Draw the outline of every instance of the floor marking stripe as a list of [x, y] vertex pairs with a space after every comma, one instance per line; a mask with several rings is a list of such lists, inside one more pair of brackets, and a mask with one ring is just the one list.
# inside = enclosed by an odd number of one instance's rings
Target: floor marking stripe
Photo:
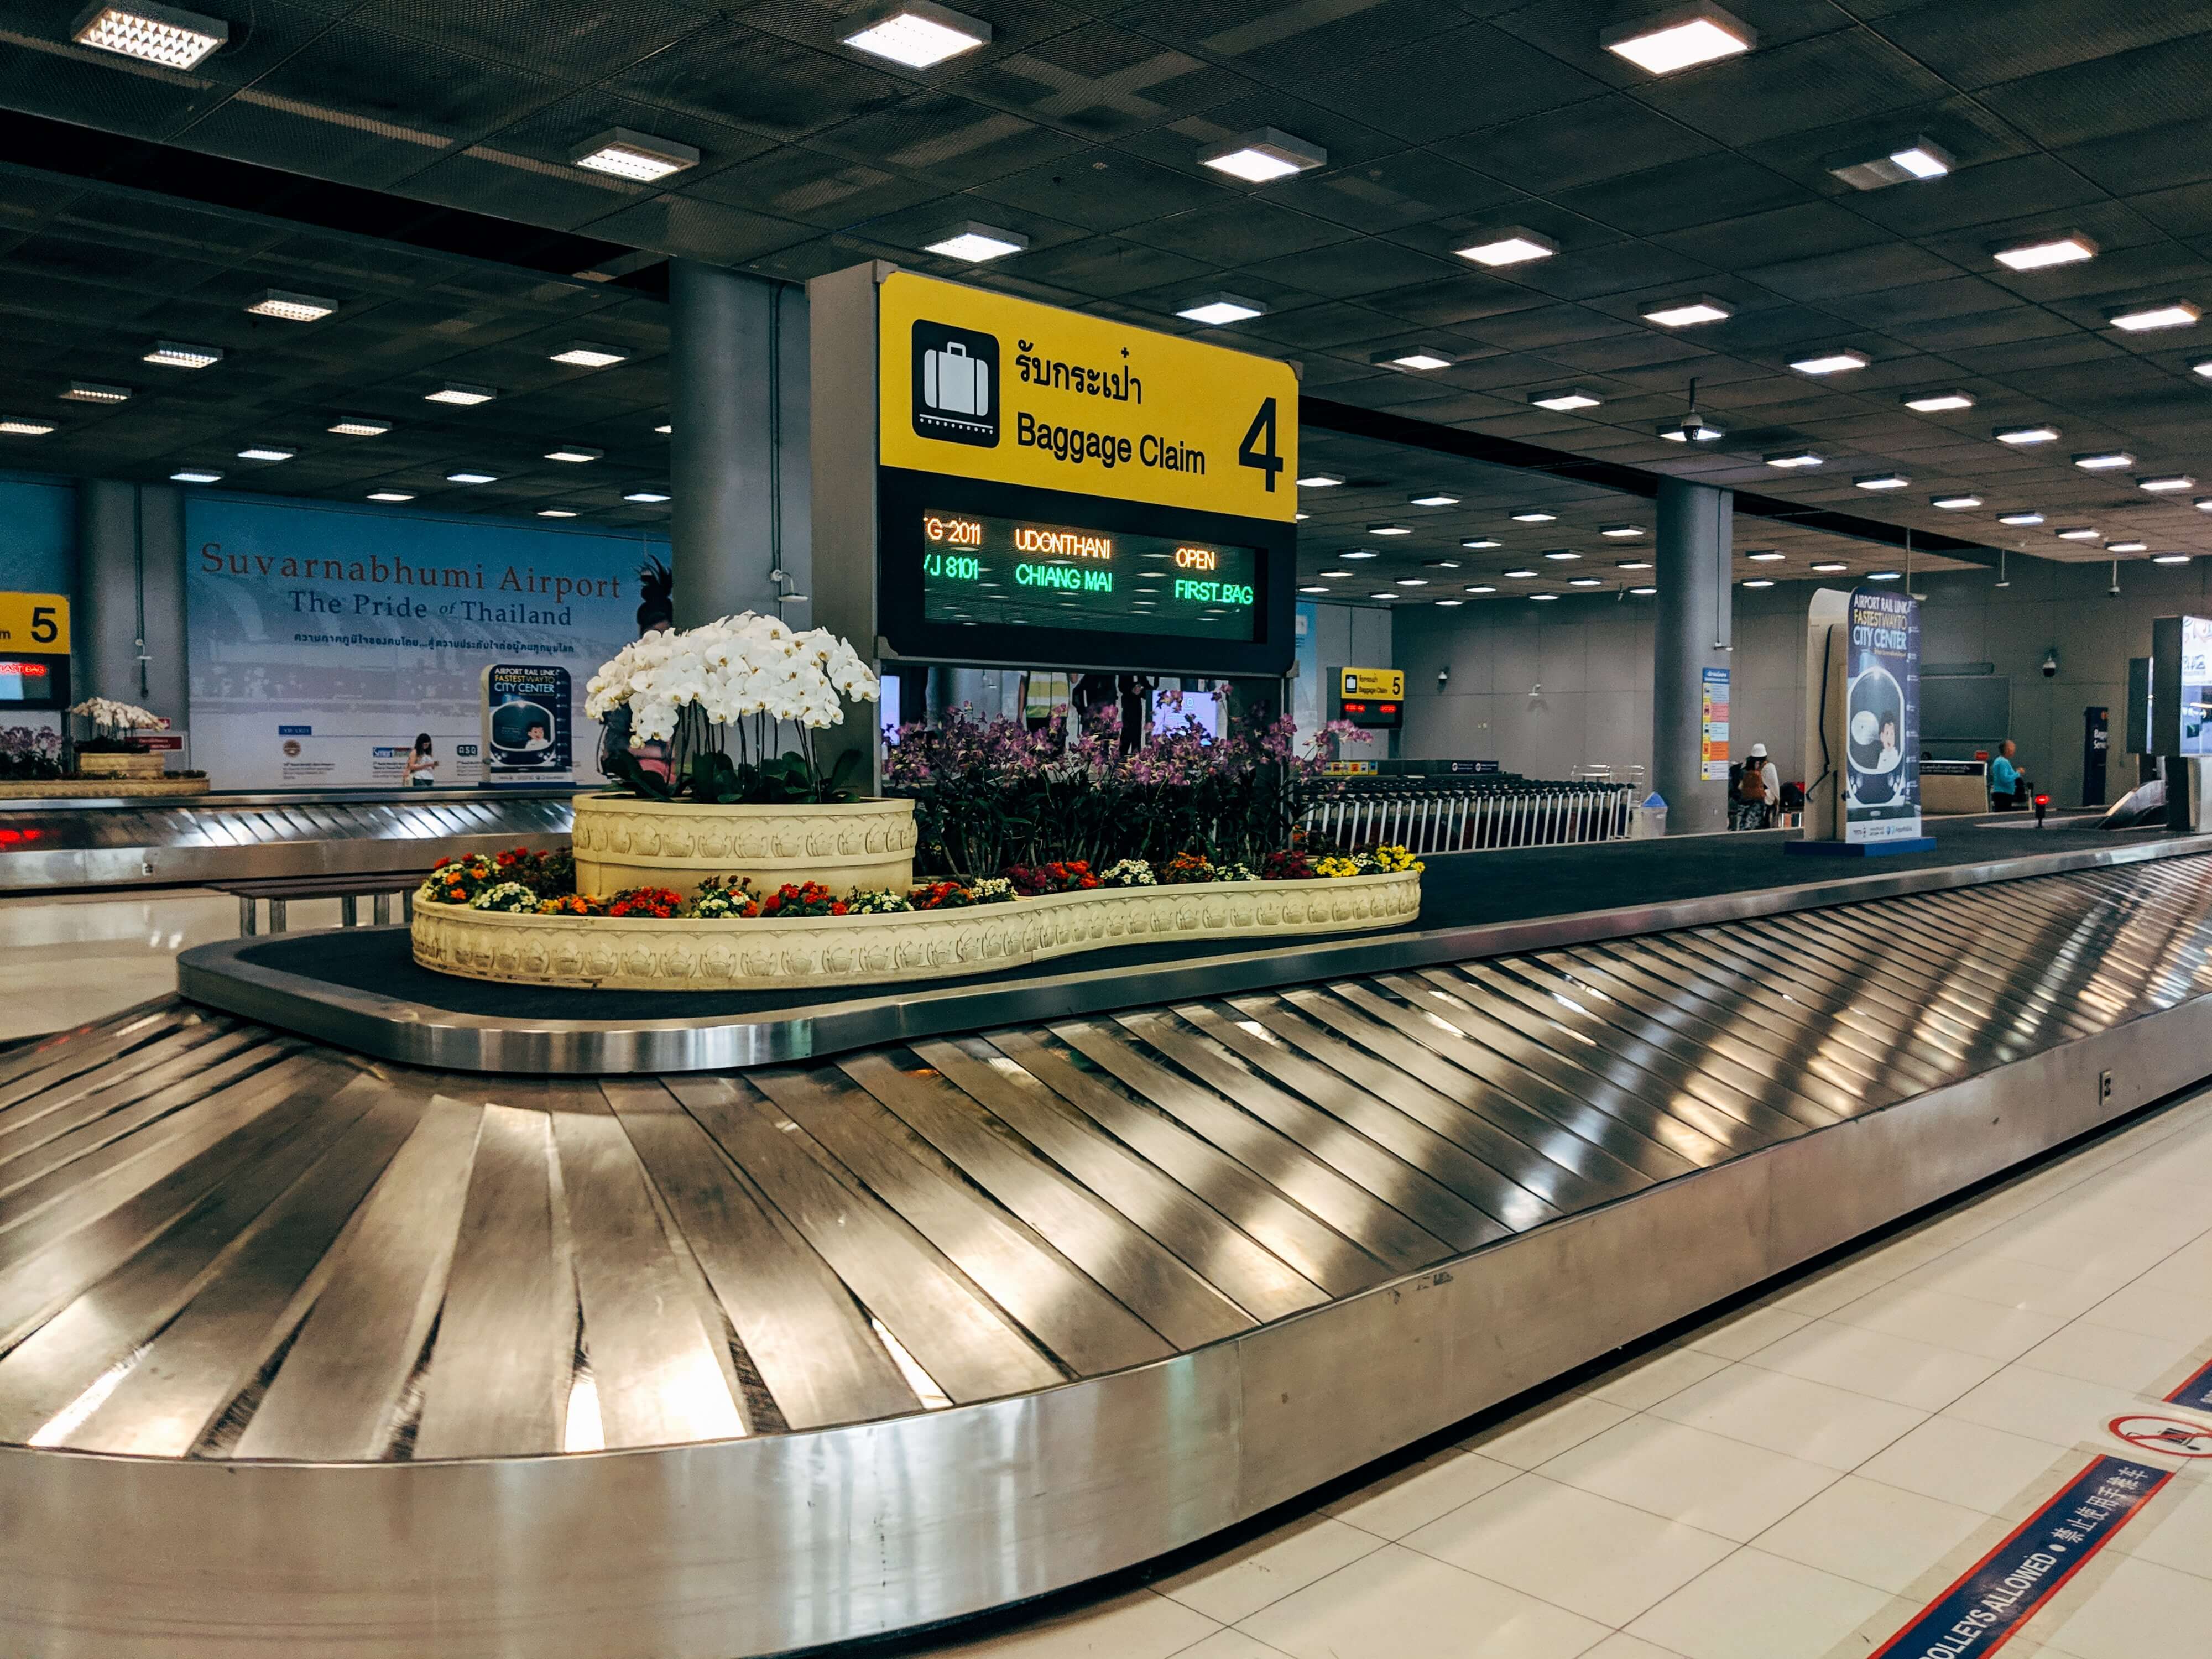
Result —
[[2212, 1359], [2208, 1359], [2201, 1368], [2179, 1386], [2163, 1397], [2166, 1402], [2186, 1405], [2202, 1410], [2212, 1411]]

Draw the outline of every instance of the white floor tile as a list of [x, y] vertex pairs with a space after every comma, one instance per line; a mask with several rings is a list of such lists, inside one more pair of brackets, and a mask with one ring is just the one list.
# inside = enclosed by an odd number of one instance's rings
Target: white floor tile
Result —
[[1541, 1471], [1550, 1478], [1741, 1542], [1747, 1541], [1838, 1478], [1836, 1471], [1818, 1464], [1662, 1419], [1638, 1416], [1551, 1460]]
[[1680, 1659], [1679, 1656], [1643, 1639], [1620, 1632], [1617, 1632], [1589, 1651], [1583, 1659]]
[[1397, 1539], [1516, 1477], [1515, 1467], [1454, 1447], [1426, 1458], [1327, 1506], [1327, 1513], [1348, 1524], [1382, 1538]]
[[1413, 1534], [1403, 1541], [1410, 1547], [1613, 1626], [1620, 1626], [1725, 1556], [1735, 1547], [1726, 1539], [1533, 1474], [1523, 1476]]
[[1353, 1655], [1400, 1659], [1577, 1659], [1610, 1633], [1605, 1626], [1510, 1589], [1396, 1545], [1389, 1545], [1243, 1621], [1243, 1630], [1297, 1659], [1352, 1659]]
[[1758, 1537], [1758, 1548], [1880, 1589], [1902, 1595], [1984, 1528], [2001, 1528], [2004, 1524], [1979, 1511], [1856, 1476], [1846, 1476]]
[[1626, 1420], [1632, 1414], [1626, 1408], [1577, 1394], [1534, 1407], [1460, 1443], [1463, 1449], [1521, 1469], [1531, 1468]]
[[1737, 1552], [1634, 1622], [1629, 1632], [1692, 1659], [1819, 1659], [1887, 1603], [1885, 1593], [1796, 1562], [1748, 1547]]
[[1709, 1325], [1686, 1340], [1684, 1346], [1729, 1360], [1741, 1360], [1810, 1323], [1810, 1316], [1777, 1307], [1755, 1306]]
[[1834, 1321], [2002, 1361], [2009, 1361], [2068, 1322], [2068, 1318], [2034, 1310], [2000, 1306], [1991, 1302], [1921, 1285], [1899, 1285], [1880, 1288], [1827, 1316]]
[[1650, 1414], [1843, 1471], [1851, 1469], [1925, 1420], [1925, 1412], [1790, 1375], [1741, 1363], [1695, 1384], [1652, 1407]]
[[2193, 1482], [2185, 1489], [2176, 1481], [2153, 1500], [2151, 1506], [2130, 1522], [2112, 1547], [2143, 1559], [2206, 1578], [2212, 1578], [2212, 1484]]
[[1054, 1619], [937, 1650], [936, 1659], [1167, 1659], [1220, 1628], [1216, 1622], [1146, 1589]]
[[1173, 1659], [1287, 1659], [1281, 1650], [1272, 1647], [1242, 1632], [1231, 1629], [1218, 1631], [1176, 1654]]
[[[2136, 1392], [2146, 1392], [2203, 1345], [2201, 1340], [2195, 1342], [2168, 1337], [2155, 1337], [2083, 1321], [2067, 1326], [2023, 1355], [2018, 1364]], [[2212, 1326], [2212, 1309], [2206, 1310], [2206, 1323]]]
[[1620, 1367], [1584, 1386], [1584, 1394], [1632, 1411], [1644, 1410], [1724, 1368], [1730, 1362], [1711, 1352], [1677, 1346], [1656, 1352]]
[[2132, 1390], [2014, 1365], [2000, 1371], [1945, 1409], [1943, 1415], [2038, 1438], [2068, 1444], [2097, 1437], [2113, 1416], [2146, 1410], [2146, 1404]]
[[2076, 1317], [2098, 1302], [2120, 1290], [2142, 1269], [2112, 1265], [2053, 1268], [1970, 1249], [1915, 1270], [1898, 1281], [1899, 1288], [1931, 1290], [2063, 1320]]
[[2181, 1342], [2201, 1342], [2208, 1334], [2207, 1300], [2203, 1296], [2187, 1294], [2166, 1283], [2152, 1281], [2147, 1278], [2135, 1282], [2086, 1310], [2082, 1318], [2099, 1325], [2133, 1332], [2157, 1339]]
[[1379, 1538], [1326, 1515], [1316, 1514], [1301, 1517], [1188, 1571], [1155, 1583], [1158, 1593], [1223, 1624], [1232, 1624], [1381, 1547]]
[[2212, 1582], [2139, 1559], [2122, 1557], [2081, 1590], [2069, 1585], [2036, 1620], [2049, 1644], [2079, 1659], [2184, 1659], [2184, 1656], [2201, 1656], [2212, 1648]]
[[1938, 1414], [1856, 1470], [1861, 1476], [1987, 1513], [2007, 1516], [2027, 1512], [2019, 1507], [2026, 1492], [2037, 1493], [2028, 1508], [2057, 1487], [2037, 1487], [2070, 1454], [2067, 1445], [1984, 1426], [1976, 1423]]
[[1762, 1304], [1812, 1317], [1824, 1316], [1893, 1282], [1906, 1267], [1887, 1268], [1876, 1258], [1869, 1258], [1831, 1269], [1763, 1300]]
[[1749, 1356], [1745, 1363], [1927, 1411], [1937, 1410], [1956, 1399], [2001, 1367], [2001, 1361], [1873, 1329], [1824, 1320], [1812, 1322]]

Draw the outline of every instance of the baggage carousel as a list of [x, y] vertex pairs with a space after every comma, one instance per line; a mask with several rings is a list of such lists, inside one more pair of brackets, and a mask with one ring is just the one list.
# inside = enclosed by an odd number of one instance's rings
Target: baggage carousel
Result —
[[[109, 1659], [454, 1655], [738, 1659], [909, 1630], [1073, 1585], [1205, 1538], [2212, 1073], [2212, 837], [2026, 836], [1961, 824], [1912, 867], [1804, 884], [1757, 839], [1598, 851], [1572, 915], [1545, 914], [1535, 880], [1594, 852], [1475, 854], [1437, 883], [1461, 908], [1398, 936], [977, 982], [839, 1011], [801, 996], [685, 1018], [763, 1033], [749, 1062], [680, 1044], [647, 1065], [628, 1011], [563, 1039], [599, 1068], [480, 1069], [501, 1047], [454, 1037], [445, 1065], [410, 1064], [330, 1040], [313, 995], [279, 1006], [250, 975], [218, 991], [245, 946], [203, 947], [179, 996], [0, 1057], [0, 1650]], [[545, 1053], [541, 1013], [477, 1010], [453, 1029], [538, 1030], [505, 1052]], [[420, 1022], [398, 995], [357, 1018]], [[1639, 902], [1591, 905], [1632, 876]]]

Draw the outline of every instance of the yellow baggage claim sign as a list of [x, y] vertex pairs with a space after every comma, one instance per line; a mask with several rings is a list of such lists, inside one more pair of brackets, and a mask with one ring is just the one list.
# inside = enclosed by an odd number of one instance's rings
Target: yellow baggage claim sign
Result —
[[917, 660], [1054, 665], [1228, 677], [1280, 675], [1293, 658], [1298, 386], [1286, 364], [952, 283], [893, 272], [877, 290], [878, 632], [895, 656]]

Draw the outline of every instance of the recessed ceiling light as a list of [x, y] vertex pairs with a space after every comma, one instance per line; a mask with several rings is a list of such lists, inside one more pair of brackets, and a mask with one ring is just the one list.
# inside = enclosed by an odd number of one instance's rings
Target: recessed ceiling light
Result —
[[1304, 522], [1312, 515], [1303, 510], [1296, 510], [1293, 515], [1294, 522]]
[[2106, 545], [2106, 551], [2115, 554], [2130, 554], [2146, 550], [2147, 543], [2138, 539], [2125, 539], [2108, 542]]
[[472, 471], [457, 471], [445, 475], [447, 482], [465, 485], [480, 485], [497, 481], [497, 475], [491, 475]]
[[1366, 533], [1376, 536], [1385, 537], [1406, 536], [1413, 533], [1411, 526], [1395, 523], [1369, 524]]
[[1471, 594], [1482, 595], [1494, 593], [1498, 591], [1494, 586], [1476, 584], [1468, 586], [1464, 591]]
[[1439, 607], [1455, 607], [1463, 605], [1464, 600], [1457, 599], [1447, 598], [1440, 598], [1433, 602]]
[[1931, 179], [1946, 176], [1956, 164], [1952, 155], [1924, 137], [1916, 137], [1910, 141], [1867, 157], [1832, 159], [1826, 165], [1832, 175], [1862, 191], [1872, 191], [1905, 182]]
[[23, 436], [49, 435], [57, 428], [54, 422], [27, 417], [0, 417], [0, 434]]
[[1825, 458], [1818, 453], [1807, 450], [1791, 450], [1765, 455], [1763, 463], [1768, 466], [1784, 470], [1816, 468], [1824, 465]]
[[665, 436], [672, 435], [672, 427], [671, 423], [662, 423], [654, 428], [655, 434]]
[[1558, 242], [1523, 226], [1509, 226], [1489, 231], [1475, 242], [1455, 250], [1458, 255], [1486, 267], [1498, 268], [1553, 257], [1560, 251]]
[[1348, 561], [1370, 560], [1379, 556], [1376, 550], [1363, 549], [1347, 549], [1340, 552], [1340, 558]]
[[1200, 297], [1177, 311], [1177, 316], [1210, 326], [1218, 326], [1265, 314], [1267, 307], [1260, 302], [1227, 293], [1215, 293]]
[[1425, 345], [1394, 349], [1373, 354], [1370, 361], [1372, 365], [1381, 367], [1395, 366], [1414, 371], [1434, 371], [1450, 366], [1456, 361], [1455, 357], [1439, 349]]
[[577, 514], [573, 510], [552, 508], [539, 509], [537, 516], [555, 519], [569, 519], [576, 517]]
[[1902, 573], [1893, 570], [1869, 572], [1867, 580], [1874, 581], [1891, 581], [1899, 580]]
[[1367, 595], [1370, 599], [1389, 601], [1396, 599], [1399, 596], [1394, 591], [1378, 591]]
[[119, 404], [129, 400], [132, 394], [131, 388], [109, 384], [73, 381], [58, 395], [64, 400], [104, 404]]
[[1307, 585], [1299, 586], [1298, 590], [1301, 593], [1314, 594], [1326, 593], [1331, 590], [1322, 585]]
[[623, 349], [606, 345], [578, 342], [550, 356], [550, 361], [573, 366], [598, 368], [611, 366], [627, 361], [630, 354]]
[[2045, 422], [2033, 425], [1994, 428], [1992, 435], [1996, 441], [2016, 447], [2028, 447], [2057, 441], [2061, 435], [2059, 429]]
[[1554, 601], [1560, 596], [1554, 593], [1546, 592], [1535, 592], [1528, 596], [1532, 600], [1540, 602]]
[[1544, 551], [1540, 556], [1545, 559], [1554, 562], [1578, 562], [1581, 556], [1578, 552], [1569, 549], [1556, 549]]
[[1814, 563], [1809, 567], [1812, 571], [1821, 574], [1838, 574], [1846, 571], [1849, 568], [1846, 563], [1840, 562], [1823, 562]]
[[1664, 327], [1684, 327], [1727, 319], [1733, 314], [1731, 307], [1723, 302], [1705, 295], [1681, 298], [1661, 303], [1641, 313], [1645, 320]]
[[1639, 586], [1632, 587], [1627, 590], [1632, 595], [1641, 597], [1649, 597], [1657, 594], [1657, 587], [1651, 586]]
[[646, 504], [657, 504], [667, 502], [671, 498], [667, 493], [642, 489], [625, 493], [622, 498], [626, 501]]
[[1930, 497], [1931, 505], [1937, 508], [1948, 511], [1964, 510], [1979, 507], [1983, 504], [1983, 497], [1968, 493], [1941, 495]]
[[1884, 490], [1908, 487], [1911, 480], [1908, 476], [1893, 471], [1856, 476], [1853, 480], [1855, 486], [1866, 490]]
[[902, 0], [898, 3], [867, 12], [865, 25], [840, 38], [843, 45], [914, 70], [926, 69], [988, 44], [994, 37], [990, 24], [927, 0]]
[[1458, 504], [1461, 497], [1440, 491], [1431, 491], [1409, 497], [1410, 504], [1427, 507], [1446, 507]]
[[1638, 571], [1652, 568], [1652, 562], [1646, 560], [1630, 560], [1620, 562], [1615, 568], [1623, 571]]
[[2015, 271], [2028, 271], [2094, 258], [2099, 248], [2092, 240], [2078, 233], [2070, 233], [2008, 247], [1990, 249], [1996, 262]]
[[1784, 559], [1785, 554], [1775, 550], [1759, 550], [1748, 552], [1746, 556], [1748, 561], [1758, 562], [1779, 562]]
[[78, 44], [177, 70], [188, 70], [228, 42], [228, 25], [221, 20], [141, 0], [125, 0], [125, 3], [106, 3], [98, 1], [79, 17], [70, 38]]
[[414, 500], [412, 493], [387, 490], [371, 492], [366, 498], [375, 502], [397, 503]]
[[1323, 578], [1331, 580], [1348, 578], [1353, 574], [1348, 570], [1338, 569], [1323, 570], [1318, 574]]
[[1558, 514], [1540, 509], [1531, 509], [1510, 514], [1515, 522], [1534, 524], [1556, 521]]
[[1504, 577], [1516, 580], [1532, 579], [1537, 576], [1539, 573], [1535, 569], [1524, 568], [1509, 570], [1503, 573]]
[[695, 147], [617, 126], [598, 135], [571, 150], [571, 162], [576, 167], [635, 182], [652, 183], [697, 165], [702, 155]]
[[255, 446], [242, 449], [238, 453], [238, 459], [259, 462], [276, 463], [292, 459], [297, 452], [293, 449], [271, 446]]
[[2039, 525], [2045, 522], [2045, 516], [2041, 512], [2029, 511], [2021, 511], [1997, 515], [1999, 523], [2014, 526], [2029, 526]]
[[1281, 131], [1268, 126], [1245, 133], [1202, 152], [1199, 159], [1203, 165], [1250, 184], [1264, 184], [1327, 165], [1326, 149]]
[[491, 387], [465, 383], [449, 383], [426, 395], [425, 400], [454, 406], [474, 406], [494, 400], [498, 395], [496, 390]]
[[603, 458], [604, 451], [572, 446], [564, 446], [545, 453], [544, 459], [558, 462], [577, 464], [591, 462]]
[[2151, 562], [2155, 564], [2165, 565], [2176, 565], [2188, 563], [2193, 556], [2186, 553], [2167, 553], [2153, 556]]
[[2197, 499], [2193, 504], [2197, 510], [2205, 512], [2212, 513], [2212, 497]]
[[1396, 578], [1396, 585], [1401, 586], [1418, 586], [1429, 585], [1429, 579], [1415, 577]]
[[174, 472], [169, 475], [171, 481], [183, 483], [198, 484], [209, 484], [220, 481], [224, 475], [220, 471], [204, 470], [189, 470]]
[[391, 423], [372, 417], [348, 416], [340, 417], [326, 428], [334, 434], [353, 436], [374, 436], [386, 434], [391, 428]]
[[1760, 578], [1745, 580], [1741, 585], [1747, 588], [1768, 588], [1776, 585], [1772, 579]]
[[1308, 472], [1297, 478], [1296, 482], [1298, 486], [1304, 488], [1325, 488], [1340, 486], [1345, 481], [1340, 476], [1325, 472]]
[[1464, 549], [1471, 550], [1482, 550], [1496, 549], [1503, 545], [1502, 542], [1495, 538], [1485, 538], [1463, 539], [1460, 545]]
[[1581, 576], [1570, 579], [1570, 586], [1580, 588], [1590, 588], [1602, 586], [1602, 580], [1591, 576]]
[[2119, 470], [2132, 465], [2136, 459], [2131, 453], [2120, 451], [2077, 453], [2073, 458], [2073, 464], [2081, 470], [2094, 471]]
[[983, 263], [1025, 251], [1030, 239], [1021, 233], [1000, 228], [969, 220], [947, 228], [924, 246], [925, 251], [969, 263]]
[[2146, 306], [2112, 315], [2108, 319], [2110, 325], [2123, 331], [2141, 332], [2193, 325], [2200, 319], [2201, 313], [2197, 307], [2188, 302], [2177, 301]]
[[2059, 538], [2079, 542], [2094, 541], [2099, 539], [2099, 533], [2094, 526], [2070, 526], [2057, 530], [2054, 533]]
[[1646, 533], [1643, 526], [1633, 524], [1622, 523], [1600, 526], [1600, 535], [1604, 538], [1614, 539], [1632, 539], [1639, 538]]
[[220, 362], [224, 355], [222, 349], [164, 340], [159, 342], [142, 357], [142, 361], [150, 364], [192, 369], [204, 368]]
[[1424, 568], [1434, 569], [1458, 569], [1462, 562], [1449, 559], [1424, 560]]
[[1563, 412], [1600, 405], [1602, 400], [1595, 394], [1580, 388], [1563, 388], [1529, 394], [1528, 402], [1533, 405], [1551, 410]]
[[2139, 477], [2136, 481], [2141, 489], [2152, 493], [2171, 493], [2186, 490], [2193, 488], [2193, 477], [2179, 475]]
[[1960, 389], [1907, 395], [1899, 400], [1905, 406], [1917, 412], [1941, 412], [1972, 408], [1976, 401], [1972, 395]]
[[334, 301], [295, 292], [270, 289], [264, 291], [245, 307], [246, 313], [292, 322], [311, 322], [331, 315], [337, 307]]
[[1868, 366], [1869, 359], [1856, 351], [1840, 350], [1825, 353], [1791, 362], [1790, 367], [1794, 370], [1808, 375], [1820, 376], [1862, 369]]
[[1600, 34], [1600, 46], [1654, 75], [1661, 76], [1751, 51], [1759, 39], [1752, 28], [1710, 0], [1698, 0], [1698, 3], [1672, 8], [1652, 15], [1607, 28]]

